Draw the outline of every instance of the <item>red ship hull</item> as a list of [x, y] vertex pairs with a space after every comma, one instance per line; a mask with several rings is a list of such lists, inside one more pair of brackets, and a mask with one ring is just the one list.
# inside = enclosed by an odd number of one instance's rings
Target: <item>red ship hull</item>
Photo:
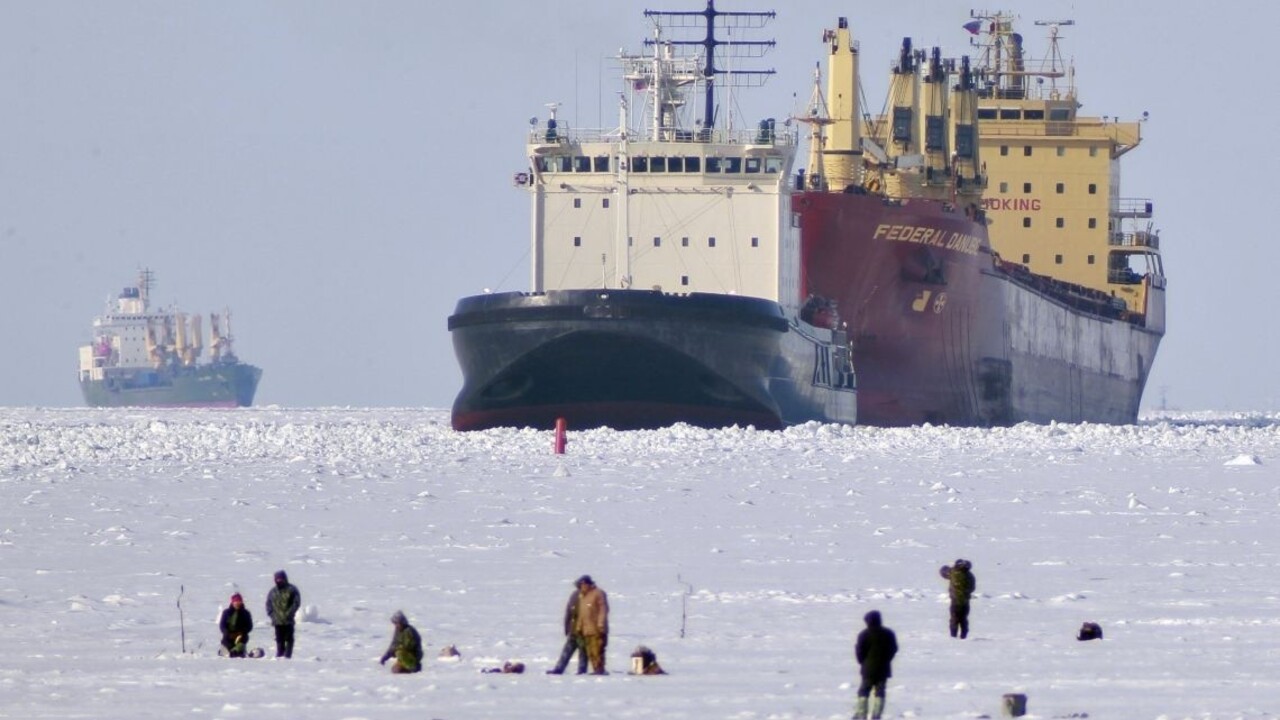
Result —
[[932, 200], [893, 200], [870, 194], [800, 193], [793, 198], [802, 233], [802, 287], [811, 294], [834, 300], [849, 333], [859, 383], [858, 422], [871, 425], [896, 426], [926, 423], [960, 425], [1006, 425], [1024, 421], [1133, 423], [1160, 334], [1136, 323], [1081, 310], [1001, 269], [991, 250], [984, 222], [974, 212]]

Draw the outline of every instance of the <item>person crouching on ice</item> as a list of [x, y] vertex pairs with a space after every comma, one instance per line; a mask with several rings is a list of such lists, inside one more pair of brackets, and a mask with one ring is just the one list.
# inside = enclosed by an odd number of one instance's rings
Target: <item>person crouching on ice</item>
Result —
[[391, 672], [395, 674], [408, 673], [415, 673], [420, 671], [423, 652], [420, 635], [416, 629], [408, 623], [406, 616], [400, 611], [396, 611], [390, 619], [395, 628], [391, 642], [380, 661], [384, 665], [390, 659], [394, 657], [396, 661], [392, 666]]
[[222, 635], [221, 646], [225, 648], [229, 657], [238, 658], [246, 657], [249, 635], [253, 627], [253, 621], [250, 611], [244, 607], [242, 597], [238, 592], [231, 596], [229, 606], [221, 612], [219, 625]]

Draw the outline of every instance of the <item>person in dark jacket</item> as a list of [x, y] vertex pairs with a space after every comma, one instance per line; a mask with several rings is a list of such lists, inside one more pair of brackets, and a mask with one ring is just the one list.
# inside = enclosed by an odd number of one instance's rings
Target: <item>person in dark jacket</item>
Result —
[[855, 719], [869, 718], [880, 719], [884, 706], [887, 680], [892, 676], [891, 663], [898, 650], [895, 632], [883, 626], [881, 614], [873, 609], [864, 616], [866, 628], [859, 633], [855, 646], [855, 657], [860, 666], [861, 683], [857, 692], [857, 702], [854, 715]]
[[276, 657], [291, 658], [294, 645], [294, 633], [295, 615], [301, 607], [301, 598], [299, 590], [289, 582], [285, 570], [278, 570], [274, 576], [275, 585], [269, 592], [266, 599], [266, 611], [274, 627], [276, 640]]
[[248, 639], [253, 627], [253, 621], [250, 611], [244, 607], [242, 597], [238, 592], [231, 596], [229, 606], [222, 611], [219, 622], [219, 627], [222, 634], [221, 644], [226, 650], [229, 657], [236, 658], [242, 658], [246, 656]]
[[560, 675], [565, 671], [575, 652], [578, 654], [577, 674], [586, 674], [588, 661], [586, 648], [579, 635], [575, 633], [574, 627], [576, 623], [578, 611], [578, 601], [580, 594], [582, 577], [574, 583], [575, 589], [571, 594], [566, 605], [564, 617], [564, 624], [565, 642], [560, 656], [554, 668], [547, 671], [547, 674]]
[[379, 662], [384, 665], [390, 659], [394, 657], [396, 661], [392, 666], [391, 672], [396, 674], [407, 673], [416, 673], [420, 671], [423, 657], [423, 650], [420, 636], [417, 630], [409, 624], [405, 615], [400, 611], [396, 611], [391, 617], [391, 621], [395, 629], [389, 646]]
[[970, 598], [976, 588], [976, 579], [971, 571], [972, 565], [967, 559], [957, 559], [951, 569], [949, 577], [950, 611], [949, 629], [951, 637], [967, 638], [969, 627]]

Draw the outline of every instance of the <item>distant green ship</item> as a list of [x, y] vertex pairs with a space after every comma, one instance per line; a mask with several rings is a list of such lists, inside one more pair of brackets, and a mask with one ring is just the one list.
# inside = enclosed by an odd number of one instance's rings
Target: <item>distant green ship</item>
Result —
[[263, 370], [240, 361], [233, 352], [229, 312], [210, 314], [209, 359], [202, 362], [204, 343], [201, 316], [185, 314], [174, 309], [152, 312], [148, 301], [155, 275], [149, 270], [142, 270], [135, 286], [126, 287], [95, 322], [93, 342], [80, 347], [79, 380], [86, 404], [97, 407], [228, 407], [251, 406]]

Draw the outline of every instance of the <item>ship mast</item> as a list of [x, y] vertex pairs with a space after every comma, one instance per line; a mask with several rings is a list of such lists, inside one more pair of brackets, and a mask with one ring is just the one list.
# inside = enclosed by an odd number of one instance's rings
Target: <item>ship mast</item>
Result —
[[617, 167], [616, 176], [618, 205], [618, 225], [615, 240], [615, 286], [624, 289], [631, 286], [630, 250], [630, 228], [629, 147], [629, 130], [628, 103], [624, 93], [620, 93], [619, 112], [619, 137], [617, 145]]
[[[708, 0], [706, 9], [701, 11], [644, 11], [645, 17], [668, 18], [667, 27], [702, 27], [706, 34], [701, 40], [673, 40], [663, 41], [671, 45], [703, 47], [703, 67], [701, 71], [705, 83], [702, 127], [708, 132], [717, 125], [714, 95], [718, 77], [724, 79], [726, 87], [738, 86], [737, 83], [759, 85], [769, 76], [775, 74], [775, 70], [723, 70], [716, 67], [716, 50], [721, 46], [729, 46], [738, 56], [759, 57], [776, 45], [775, 41], [720, 40], [716, 35], [717, 28], [727, 31], [737, 28], [759, 29], [777, 16], [773, 11], [757, 12], [718, 11], [713, 0]], [[645, 41], [650, 45], [656, 41]]]

